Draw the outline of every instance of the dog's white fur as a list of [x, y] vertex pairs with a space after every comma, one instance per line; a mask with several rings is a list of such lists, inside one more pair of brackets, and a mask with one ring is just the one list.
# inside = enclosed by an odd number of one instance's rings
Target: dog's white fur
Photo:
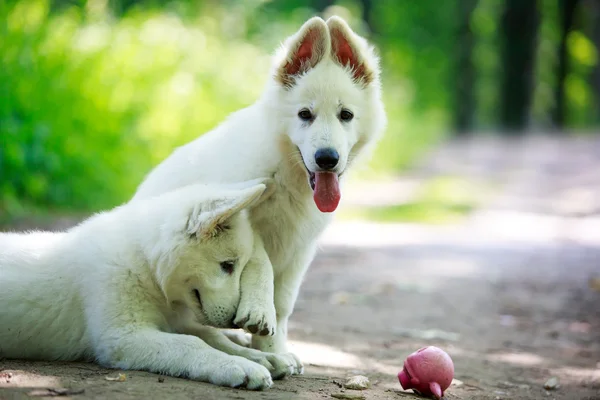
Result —
[[[95, 360], [105, 366], [124, 369], [142, 369], [235, 387], [245, 386], [250, 389], [262, 389], [272, 385], [271, 372], [276, 376], [290, 374], [290, 364], [281, 363], [278, 356], [236, 346], [232, 341], [215, 340], [215, 327], [230, 328], [238, 310], [240, 294], [255, 288], [239, 286], [243, 268], [253, 262], [263, 266], [267, 258], [260, 238], [253, 232], [246, 208], [256, 207], [273, 193], [264, 186], [269, 180], [259, 179], [225, 187], [196, 184], [117, 208], [94, 216], [66, 232], [0, 233], [0, 357], [51, 360]], [[246, 358], [225, 354], [217, 349], [239, 353]], [[273, 280], [272, 272], [267, 269], [264, 279]], [[201, 305], [195, 295], [195, 288], [200, 293]]]
[[[289, 38], [275, 58], [272, 76], [263, 94], [254, 105], [234, 113], [221, 125], [192, 142], [178, 149], [149, 174], [139, 188], [132, 202], [196, 183], [230, 183], [265, 177], [274, 177], [275, 184], [274, 195], [250, 212], [252, 224], [262, 238], [268, 257], [264, 265], [255, 264], [244, 271], [242, 280], [254, 280], [253, 286], [264, 296], [242, 296], [240, 306], [251, 319], [268, 321], [267, 325], [276, 327], [275, 336], [252, 336], [254, 348], [284, 355], [294, 363], [294, 372], [301, 373], [303, 368], [299, 360], [289, 353], [286, 343], [288, 319], [292, 313], [302, 279], [315, 254], [317, 239], [331, 219], [331, 215], [320, 212], [315, 205], [307, 171], [318, 171], [314, 153], [321, 148], [335, 148], [341, 157], [335, 171], [341, 176], [359, 155], [366, 154], [383, 131], [386, 121], [380, 90], [378, 60], [365, 40], [355, 34], [341, 18], [333, 17], [326, 21], [316, 17], [307, 21], [296, 34]], [[260, 268], [272, 268], [274, 272], [274, 305], [277, 321], [271, 319], [274, 314], [271, 281], [258, 279], [270, 276]], [[298, 118], [298, 112], [306, 108], [316, 116], [310, 125]], [[350, 122], [339, 119], [342, 108], [355, 114]], [[248, 329], [247, 321], [239, 319], [236, 323]]]

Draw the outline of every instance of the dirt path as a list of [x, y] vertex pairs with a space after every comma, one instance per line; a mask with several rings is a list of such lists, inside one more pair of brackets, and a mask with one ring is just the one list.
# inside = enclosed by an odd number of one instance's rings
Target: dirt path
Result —
[[[563, 141], [536, 138], [508, 143], [489, 139], [452, 144], [437, 152], [404, 180], [413, 182], [442, 173], [495, 181], [501, 188], [488, 204], [458, 226], [431, 226], [400, 224], [381, 225], [358, 222], [336, 222], [322, 239], [322, 249], [307, 276], [289, 329], [295, 351], [307, 364], [306, 375], [277, 382], [272, 389], [259, 393], [224, 389], [201, 383], [140, 372], [127, 372], [126, 382], [107, 381], [118, 373], [88, 364], [0, 361], [0, 399], [28, 398], [32, 388], [65, 387], [85, 392], [70, 396], [75, 399], [323, 399], [344, 391], [336, 384], [352, 373], [369, 376], [374, 387], [363, 392], [344, 390], [348, 393], [364, 395], [365, 399], [407, 399], [415, 397], [401, 389], [395, 376], [407, 355], [421, 346], [432, 344], [446, 349], [454, 359], [457, 379], [445, 396], [450, 399], [600, 399], [600, 281], [600, 229], [600, 144], [599, 140]], [[561, 385], [555, 390], [544, 390], [544, 383], [555, 376]], [[366, 192], [356, 191], [363, 202]]]

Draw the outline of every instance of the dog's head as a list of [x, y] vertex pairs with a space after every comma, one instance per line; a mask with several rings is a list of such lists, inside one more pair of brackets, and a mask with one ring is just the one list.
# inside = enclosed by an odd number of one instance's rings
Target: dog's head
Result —
[[381, 97], [378, 60], [373, 50], [364, 39], [355, 34], [341, 17], [332, 17], [326, 21], [315, 16], [306, 22], [296, 34], [288, 38], [276, 59], [273, 74], [272, 88], [277, 102], [275, 106], [284, 124], [281, 128], [289, 138], [290, 150], [298, 159], [291, 162], [305, 164], [306, 183], [313, 191], [314, 199], [319, 209], [324, 212], [331, 212], [335, 210], [341, 197], [338, 180], [357, 156], [365, 152], [365, 148], [376, 142], [387, 122]]
[[178, 190], [171, 195], [170, 204], [164, 204], [173, 210], [164, 222], [160, 236], [159, 244], [154, 251], [154, 256], [157, 273], [157, 281], [169, 303], [177, 308], [183, 308], [193, 313], [197, 322], [208, 325], [224, 328], [232, 328], [241, 294], [240, 279], [241, 273], [253, 253], [254, 237], [247, 210], [264, 201], [271, 193], [263, 183], [250, 182], [246, 188], [241, 185], [224, 188], [217, 186], [196, 185]]

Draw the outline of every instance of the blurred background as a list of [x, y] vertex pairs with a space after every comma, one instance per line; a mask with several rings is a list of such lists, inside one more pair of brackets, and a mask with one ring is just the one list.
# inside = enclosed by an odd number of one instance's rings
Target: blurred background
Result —
[[[535, 131], [561, 135], [592, 136], [600, 120], [600, 65], [597, 60], [600, 43], [600, 3], [593, 0], [455, 0], [433, 1], [359, 0], [221, 0], [171, 1], [145, 0], [7, 0], [0, 5], [0, 221], [38, 212], [88, 212], [111, 207], [129, 199], [146, 173], [176, 147], [209, 130], [231, 112], [254, 102], [266, 82], [271, 53], [310, 16], [336, 14], [346, 18], [354, 29], [377, 45], [382, 58], [385, 101], [390, 121], [387, 133], [370, 165], [357, 175], [367, 179], [393, 177], [415, 166], [433, 147], [449, 139], [467, 137], [518, 137]], [[388, 210], [343, 210], [345, 215], [384, 219], [444, 219], [445, 214], [464, 214], [472, 208], [472, 199], [465, 198], [465, 181], [443, 176], [427, 185], [412, 204]], [[435, 204], [452, 203], [442, 211]]]

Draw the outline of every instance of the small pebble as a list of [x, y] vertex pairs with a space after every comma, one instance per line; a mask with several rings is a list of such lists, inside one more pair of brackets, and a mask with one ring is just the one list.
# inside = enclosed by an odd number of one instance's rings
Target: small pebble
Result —
[[356, 375], [348, 378], [343, 386], [347, 389], [356, 390], [365, 390], [370, 388], [371, 386], [369, 379], [365, 376], [360, 375]]
[[560, 386], [558, 379], [559, 378], [553, 377], [549, 379], [544, 383], [544, 389], [549, 390], [555, 390], [559, 388]]
[[456, 379], [452, 379], [451, 384], [451, 385], [456, 387], [460, 387], [464, 385], [464, 382], [460, 380]]

